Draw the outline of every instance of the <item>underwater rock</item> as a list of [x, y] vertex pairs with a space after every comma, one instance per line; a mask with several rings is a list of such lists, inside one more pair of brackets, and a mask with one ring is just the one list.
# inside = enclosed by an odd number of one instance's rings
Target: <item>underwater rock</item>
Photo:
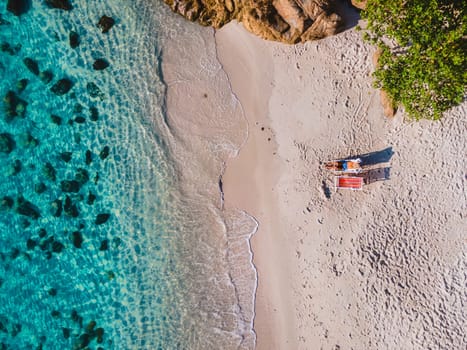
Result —
[[48, 162], [44, 165], [43, 170], [43, 172], [46, 177], [52, 181], [55, 181], [56, 179], [56, 171], [54, 167], [52, 166], [50, 162]]
[[45, 184], [41, 182], [39, 183], [34, 185], [34, 189], [37, 194], [41, 194], [46, 191], [47, 188]]
[[76, 103], [73, 108], [73, 113], [82, 113], [84, 109], [84, 108], [81, 104], [77, 103]]
[[27, 86], [29, 82], [29, 80], [25, 78], [21, 79], [17, 82], [16, 87], [18, 91], [19, 92], [20, 92], [24, 91]]
[[96, 322], [93, 320], [89, 322], [85, 329], [86, 329], [86, 332], [90, 334], [93, 334], [95, 326], [96, 326]]
[[103, 15], [100, 19], [97, 25], [102, 31], [102, 33], [106, 33], [112, 28], [115, 23], [115, 20], [112, 18], [105, 15]]
[[47, 84], [52, 81], [52, 80], [54, 76], [53, 72], [49, 70], [45, 70], [47, 71], [40, 72], [39, 75], [40, 80], [44, 83]]
[[237, 0], [217, 0], [213, 1], [207, 0], [164, 0], [175, 12], [180, 14], [189, 20], [205, 26], [211, 26], [218, 29], [233, 20], [241, 22], [247, 30], [265, 39], [293, 44], [310, 40], [317, 40], [342, 31], [345, 27], [343, 17], [345, 9], [340, 0], [257, 0], [253, 1]]
[[6, 113], [6, 121], [9, 122], [16, 116], [24, 117], [26, 110], [27, 102], [22, 99], [18, 96], [17, 96], [15, 92], [10, 90], [7, 93], [4, 98], [4, 101]]
[[17, 200], [17, 205], [16, 212], [22, 215], [30, 217], [34, 219], [38, 219], [41, 215], [39, 210], [35, 205], [28, 201], [22, 196], [19, 196]]
[[7, 6], [7, 10], [12, 13], [16, 16], [20, 16], [27, 13], [29, 10], [31, 6], [31, 0], [8, 0]]
[[57, 125], [61, 125], [62, 121], [62, 118], [56, 115], [52, 115], [54, 114], [50, 115], [50, 117], [53, 123]]
[[72, 233], [72, 239], [73, 245], [77, 248], [82, 248], [83, 238], [82, 234], [78, 231], [76, 231]]
[[8, 133], [0, 133], [0, 152], [8, 154], [12, 152], [15, 148], [16, 147], [16, 143], [14, 140], [12, 135]]
[[28, 57], [27, 57], [23, 59], [23, 62], [30, 72], [34, 74], [35, 75], [39, 75], [39, 70], [38, 63], [34, 60]]
[[28, 220], [24, 218], [23, 217], [20, 221], [20, 224], [23, 229], [24, 229], [28, 228], [31, 224], [32, 223]]
[[51, 8], [61, 9], [62, 10], [69, 11], [73, 8], [69, 0], [45, 0], [45, 3]]
[[99, 249], [100, 251], [104, 251], [108, 250], [108, 239], [106, 239], [102, 241], [101, 242]]
[[39, 144], [39, 140], [33, 137], [29, 132], [26, 132], [21, 134], [20, 133], [18, 143], [23, 147], [35, 147]]
[[12, 197], [6, 196], [5, 197], [4, 196], [0, 202], [0, 209], [9, 209], [13, 208], [13, 205], [15, 202]]
[[59, 199], [57, 199], [53, 201], [51, 205], [53, 212], [52, 216], [53, 215], [55, 217], [60, 217], [62, 213], [62, 201]]
[[97, 343], [101, 343], [103, 342], [104, 330], [103, 328], [97, 328], [95, 332], [95, 333], [97, 337]]
[[12, 152], [16, 147], [16, 143], [12, 135], [8, 133], [0, 133], [0, 152], [8, 154]]
[[4, 196], [0, 201], [0, 210], [5, 210], [13, 208], [14, 202], [13, 198], [8, 196]]
[[87, 202], [88, 205], [93, 205], [94, 201], [96, 200], [96, 196], [91, 192], [89, 192]]
[[52, 244], [52, 252], [57, 253], [61, 253], [65, 247], [64, 246], [63, 244], [57, 241], [53, 241]]
[[66, 193], [78, 193], [80, 189], [80, 185], [81, 186], [79, 182], [75, 180], [65, 180], [61, 181], [61, 190]]
[[69, 41], [70, 47], [74, 49], [79, 46], [80, 42], [80, 39], [79, 34], [73, 31], [70, 31], [69, 36]]
[[106, 159], [108, 157], [110, 149], [109, 146], [105, 146], [100, 153], [99, 156], [102, 160]]
[[85, 123], [86, 119], [85, 118], [81, 116], [77, 116], [76, 118], [75, 116], [74, 122], [79, 123], [77, 124], [81, 124]]
[[20, 254], [20, 250], [16, 248], [13, 248], [11, 252], [10, 253], [10, 257], [12, 260], [16, 259], [19, 255]]
[[0, 25], [10, 25], [11, 23], [6, 20], [5, 21], [0, 13]]
[[60, 157], [63, 161], [67, 163], [71, 161], [72, 157], [72, 152], [62, 152], [61, 154], [60, 152]]
[[109, 65], [108, 61], [107, 61], [104, 59], [96, 59], [93, 65], [94, 70], [102, 70], [106, 69]]
[[22, 164], [20, 160], [17, 159], [13, 161], [13, 162], [10, 166], [10, 170], [8, 171], [8, 175], [10, 176], [14, 176], [21, 172], [22, 168]]
[[27, 241], [26, 245], [28, 250], [32, 250], [37, 246], [37, 242], [33, 239], [29, 238]]
[[102, 101], [105, 97], [105, 96], [95, 83], [91, 82], [89, 84], [88, 82], [86, 87], [88, 92], [91, 97], [96, 98], [100, 98]]
[[89, 181], [89, 174], [87, 170], [83, 168], [78, 168], [76, 173], [75, 176], [75, 180], [81, 185], [82, 185]]
[[50, 90], [55, 94], [59, 96], [63, 95], [69, 92], [73, 86], [74, 84], [71, 80], [67, 78], [63, 78], [58, 81], [52, 86]]
[[69, 328], [62, 328], [62, 332], [65, 339], [68, 339], [69, 338], [71, 333], [71, 329]]
[[3, 52], [5, 52], [13, 56], [14, 55], [16, 55], [20, 50], [22, 46], [19, 44], [15, 46], [12, 46], [8, 43], [7, 42], [3, 42], [0, 46], [0, 50]]
[[71, 198], [68, 196], [66, 196], [64, 206], [64, 210], [66, 215], [70, 216], [75, 218], [79, 216], [79, 212], [76, 205], [72, 203]]
[[86, 334], [87, 333], [81, 335], [75, 340], [74, 349], [82, 349], [86, 348], [89, 344], [91, 340], [91, 339], [90, 335]]
[[85, 153], [85, 161], [86, 165], [87, 165], [91, 164], [92, 160], [92, 154], [90, 150], [87, 150]]
[[48, 250], [52, 244], [54, 240], [53, 236], [48, 238], [40, 242], [39, 247], [42, 251]]
[[0, 315], [0, 332], [8, 333], [8, 331], [7, 326], [9, 322], [7, 318], [6, 320], [6, 317], [2, 315]]
[[14, 324], [11, 328], [10, 334], [12, 337], [16, 337], [21, 331], [22, 329], [22, 325], [20, 324]]
[[97, 121], [99, 117], [98, 109], [95, 107], [93, 106], [89, 108], [90, 112], [90, 120], [93, 121]]
[[98, 225], [100, 225], [106, 223], [110, 217], [110, 214], [108, 213], [101, 213], [96, 216], [95, 224]]
[[13, 175], [17, 175], [22, 169], [22, 164], [20, 160], [19, 159], [15, 159], [17, 160], [14, 160], [12, 167], [14, 172], [13, 171]]
[[72, 310], [71, 313], [70, 318], [71, 316], [71, 320], [77, 323], [78, 323], [81, 327], [82, 325], [83, 318], [78, 314], [76, 310]]
[[38, 233], [38, 235], [40, 238], [44, 238], [47, 234], [47, 231], [43, 228], [41, 228]]

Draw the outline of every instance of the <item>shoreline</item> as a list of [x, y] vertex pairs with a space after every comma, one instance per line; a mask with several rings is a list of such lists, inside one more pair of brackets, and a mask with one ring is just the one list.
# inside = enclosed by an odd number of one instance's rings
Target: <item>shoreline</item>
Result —
[[[240, 208], [256, 219], [260, 224], [257, 231], [250, 240], [253, 256], [253, 262], [259, 276], [263, 276], [256, 284], [254, 330], [257, 336], [257, 349], [271, 349], [297, 345], [292, 343], [294, 328], [288, 292], [278, 285], [288, 276], [288, 264], [280, 259], [274, 264], [267, 258], [268, 252], [274, 252], [275, 257], [280, 257], [280, 231], [273, 228], [280, 226], [280, 222], [270, 220], [278, 215], [274, 190], [283, 166], [282, 161], [277, 155], [277, 146], [268, 113], [268, 106], [273, 87], [272, 74], [273, 66], [265, 42], [244, 30], [239, 24], [232, 24], [226, 30], [222, 29], [215, 33], [218, 57], [229, 79], [233, 92], [241, 102], [248, 124], [248, 139], [237, 157], [228, 160], [223, 178], [225, 202], [227, 207]], [[271, 332], [282, 335], [276, 338], [270, 336]], [[260, 49], [265, 49], [265, 54], [261, 55]], [[274, 172], [278, 173], [274, 176], [270, 176]], [[276, 276], [280, 270], [280, 276]]]

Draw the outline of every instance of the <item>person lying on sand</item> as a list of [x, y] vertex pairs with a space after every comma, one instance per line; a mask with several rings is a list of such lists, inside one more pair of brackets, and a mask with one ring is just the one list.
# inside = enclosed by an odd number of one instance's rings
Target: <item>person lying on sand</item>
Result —
[[332, 161], [330, 161], [325, 163], [325, 169], [333, 171], [352, 172], [357, 172], [361, 171], [361, 167], [360, 164], [361, 160], [358, 158], [356, 159]]

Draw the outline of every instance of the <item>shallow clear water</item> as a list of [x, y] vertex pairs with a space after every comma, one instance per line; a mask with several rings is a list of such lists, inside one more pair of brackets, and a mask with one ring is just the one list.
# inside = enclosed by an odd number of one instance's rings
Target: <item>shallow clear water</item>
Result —
[[[241, 129], [242, 118], [235, 98], [231, 95], [225, 75], [219, 67], [211, 46], [199, 46], [210, 34], [172, 15], [161, 2], [112, 0], [72, 1], [73, 10], [66, 11], [48, 8], [43, 2], [33, 1], [28, 12], [18, 17], [7, 11], [6, 1], [0, 1], [0, 73], [0, 92], [4, 98], [0, 123], [0, 348], [23, 349], [68, 349], [89, 347], [93, 349], [190, 349], [251, 348], [255, 342], [252, 327], [254, 290], [257, 276], [252, 268], [248, 240], [256, 225], [246, 214], [224, 211], [220, 204], [217, 180], [226, 157], [234, 155], [246, 135], [230, 131]], [[212, 102], [187, 111], [175, 108], [166, 112], [166, 90], [174, 91], [169, 102], [184, 105], [178, 91], [190, 86], [193, 93], [201, 86], [218, 94]], [[195, 54], [185, 48], [195, 47], [201, 59], [181, 69], [168, 69], [164, 80], [161, 71], [163, 52], [182, 52], [179, 57]], [[115, 24], [106, 34], [96, 25], [103, 14], [115, 18]], [[79, 34], [79, 45], [72, 49], [69, 38], [71, 30]], [[102, 70], [94, 70], [93, 63], [102, 58], [110, 65]], [[171, 72], [178, 71], [185, 81], [177, 86]], [[58, 92], [56, 83], [66, 78]], [[192, 120], [193, 113], [206, 117]]]

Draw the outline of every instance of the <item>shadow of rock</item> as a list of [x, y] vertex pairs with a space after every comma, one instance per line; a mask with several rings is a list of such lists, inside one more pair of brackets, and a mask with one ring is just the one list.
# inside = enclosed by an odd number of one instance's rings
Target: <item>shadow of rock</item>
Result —
[[360, 11], [348, 1], [342, 0], [340, 1], [336, 1], [333, 5], [333, 10], [341, 17], [344, 24], [341, 31], [344, 31], [357, 26], [358, 22], [360, 19]]

